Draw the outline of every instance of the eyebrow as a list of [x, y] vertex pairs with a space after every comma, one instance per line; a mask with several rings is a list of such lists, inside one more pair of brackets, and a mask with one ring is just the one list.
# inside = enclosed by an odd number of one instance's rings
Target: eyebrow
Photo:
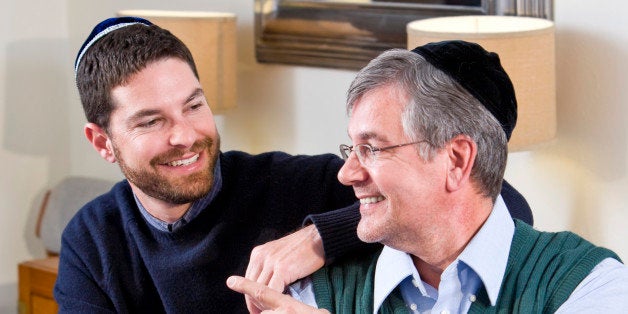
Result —
[[185, 103], [187, 103], [197, 98], [204, 96], [204, 92], [203, 92], [202, 88], [196, 88], [190, 95], [186, 100]]
[[154, 109], [144, 109], [146, 110], [141, 110], [137, 112], [132, 115], [127, 119], [129, 125], [130, 124], [134, 124], [139, 121], [146, 117], [151, 116], [153, 116], [159, 114], [160, 110]]
[[357, 134], [357, 139], [361, 141], [376, 140], [386, 142], [387, 140], [376, 133], [371, 131], [366, 131], [368, 132], [361, 132]]
[[[130, 116], [127, 120], [129, 124], [133, 124], [142, 119], [146, 117], [151, 116], [157, 115], [162, 111], [157, 109], [145, 109], [137, 112]], [[202, 88], [196, 88], [186, 99], [182, 104], [186, 104], [204, 95]]]

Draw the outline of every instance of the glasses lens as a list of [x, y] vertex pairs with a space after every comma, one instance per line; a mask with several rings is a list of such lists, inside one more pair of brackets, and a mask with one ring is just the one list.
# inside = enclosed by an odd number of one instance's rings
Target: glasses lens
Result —
[[369, 165], [371, 162], [373, 158], [373, 152], [372, 147], [366, 144], [361, 144], [356, 146], [354, 149], [356, 152], [358, 156], [358, 158], [363, 165]]
[[341, 145], [340, 146], [340, 150], [341, 156], [344, 160], [348, 159], [349, 154], [350, 156], [351, 151], [351, 147], [343, 144]]

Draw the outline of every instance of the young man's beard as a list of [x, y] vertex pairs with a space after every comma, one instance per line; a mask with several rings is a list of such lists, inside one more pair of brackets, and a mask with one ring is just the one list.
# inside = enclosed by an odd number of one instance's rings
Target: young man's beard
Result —
[[209, 163], [200, 171], [186, 176], [176, 177], [168, 177], [158, 172], [156, 166], [161, 161], [172, 160], [183, 155], [185, 152], [175, 149], [155, 157], [150, 161], [148, 167], [131, 168], [124, 160], [117, 147], [113, 144], [113, 149], [121, 170], [128, 181], [135, 185], [146, 194], [154, 198], [174, 204], [185, 204], [198, 200], [207, 194], [213, 185], [214, 174], [214, 170], [219, 153], [219, 138], [217, 136], [216, 145], [210, 137], [195, 143], [190, 150], [194, 152], [203, 152], [207, 155]]

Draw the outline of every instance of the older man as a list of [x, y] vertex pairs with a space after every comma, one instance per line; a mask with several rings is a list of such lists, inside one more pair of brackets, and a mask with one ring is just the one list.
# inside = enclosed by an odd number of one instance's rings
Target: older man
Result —
[[[383, 53], [358, 73], [349, 90], [347, 110], [350, 115], [348, 130], [353, 146], [341, 145], [341, 152], [346, 161], [337, 177], [343, 184], [351, 185], [360, 201], [361, 218], [357, 231], [361, 240], [385, 244], [384, 248], [374, 254], [347, 259], [318, 271], [307, 283], [293, 286], [293, 295], [334, 313], [455, 313], [478, 312], [541, 313], [557, 311], [567, 313], [608, 311], [618, 313], [628, 311], [628, 269], [612, 251], [598, 247], [570, 232], [550, 233], [538, 231], [510, 216], [500, 194], [507, 157], [507, 141], [511, 134], [516, 116], [516, 102], [513, 87], [496, 54], [487, 52], [477, 44], [460, 41], [447, 41], [423, 45], [411, 51], [394, 50]], [[228, 284], [232, 289], [257, 296], [258, 307], [284, 310], [317, 311], [241, 278], [230, 278]]]

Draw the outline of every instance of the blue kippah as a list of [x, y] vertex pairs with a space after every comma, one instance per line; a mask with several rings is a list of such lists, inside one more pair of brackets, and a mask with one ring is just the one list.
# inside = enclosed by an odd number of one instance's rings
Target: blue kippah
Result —
[[479, 44], [458, 40], [429, 43], [415, 48], [412, 52], [422, 55], [428, 62], [454, 79], [475, 97], [500, 123], [509, 140], [517, 120], [517, 105], [514, 88], [509, 77], [501, 65], [499, 57], [496, 53], [486, 51]]
[[137, 24], [152, 25], [152, 23], [145, 19], [137, 17], [115, 17], [113, 18], [109, 18], [103, 21], [96, 25], [92, 31], [79, 50], [75, 63], [75, 73], [77, 72], [81, 60], [86, 51], [90, 48], [89, 47], [102, 37], [114, 30], [130, 25]]

